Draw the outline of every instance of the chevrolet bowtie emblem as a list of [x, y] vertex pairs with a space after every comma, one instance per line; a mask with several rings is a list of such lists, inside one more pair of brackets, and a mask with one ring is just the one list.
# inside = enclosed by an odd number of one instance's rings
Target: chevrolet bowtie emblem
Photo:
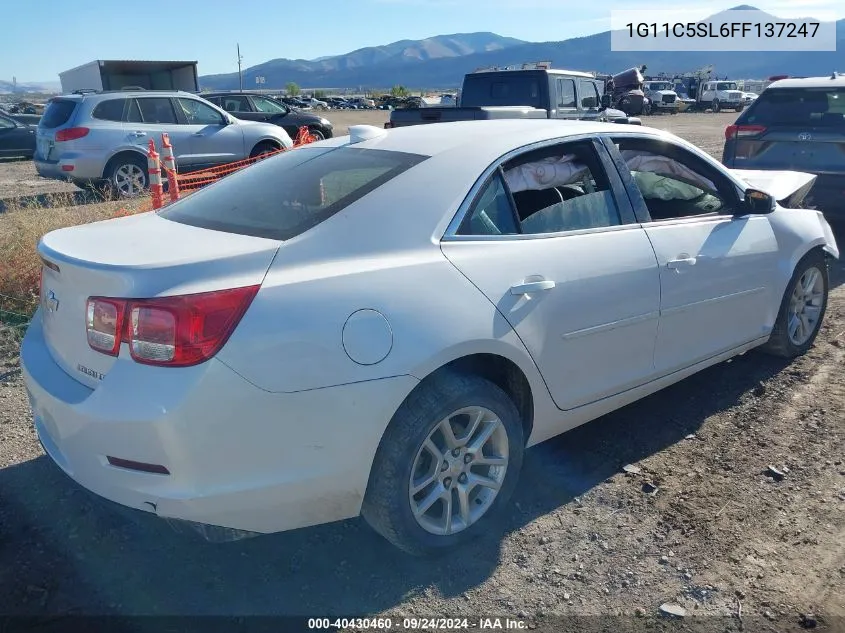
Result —
[[56, 296], [54, 292], [50, 290], [47, 295], [46, 300], [46, 307], [49, 312], [56, 312], [59, 308], [59, 301]]

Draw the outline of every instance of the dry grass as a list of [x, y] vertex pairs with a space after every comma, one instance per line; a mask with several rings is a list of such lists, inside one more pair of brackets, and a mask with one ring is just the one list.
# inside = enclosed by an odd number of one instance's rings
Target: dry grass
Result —
[[0, 305], [0, 324], [14, 324], [32, 313], [37, 305], [41, 264], [36, 253], [36, 246], [43, 235], [57, 229], [147, 211], [151, 208], [148, 198], [140, 198], [131, 202], [115, 201], [87, 205], [58, 207], [29, 206], [21, 208], [13, 208], [0, 215]]

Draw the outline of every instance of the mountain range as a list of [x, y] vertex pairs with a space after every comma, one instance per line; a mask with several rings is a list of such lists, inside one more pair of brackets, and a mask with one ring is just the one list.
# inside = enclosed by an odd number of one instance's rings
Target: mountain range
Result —
[[[459, 86], [464, 74], [480, 67], [496, 65], [500, 66], [540, 60], [552, 61], [553, 67], [614, 73], [634, 66], [647, 65], [649, 73], [691, 71], [713, 64], [718, 75], [734, 78], [763, 78], [777, 74], [802, 75], [825, 75], [837, 70], [845, 71], [845, 19], [836, 23], [837, 51], [743, 53], [739, 52], [678, 51], [627, 52], [611, 50], [611, 31], [556, 42], [528, 42], [487, 32], [463, 34], [441, 35], [421, 40], [404, 40], [381, 46], [363, 48], [346, 54], [307, 60], [276, 59], [245, 69], [243, 73], [244, 88], [255, 87], [255, 77], [264, 76], [264, 89], [283, 89], [288, 82], [293, 82], [304, 88], [383, 88], [398, 84], [415, 89], [453, 88]], [[200, 76], [201, 87], [211, 89], [237, 89], [239, 84], [238, 73]], [[760, 21], [786, 21], [767, 14], [759, 12]], [[725, 17], [726, 11], [701, 21], [706, 22]], [[757, 10], [751, 6], [743, 5], [732, 10]]]
[[47, 93], [58, 92], [60, 89], [60, 82], [56, 81], [33, 82], [29, 82], [13, 84], [11, 81], [0, 80], [0, 94], [7, 94], [15, 92]]

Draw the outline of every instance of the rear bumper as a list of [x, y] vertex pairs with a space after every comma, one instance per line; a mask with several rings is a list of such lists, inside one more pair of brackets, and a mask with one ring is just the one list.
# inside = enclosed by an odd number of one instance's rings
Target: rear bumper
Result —
[[37, 173], [42, 177], [61, 180], [71, 180], [77, 182], [95, 181], [103, 178], [104, 164], [101, 160], [76, 152], [69, 152], [61, 155], [55, 160], [45, 160], [36, 154], [33, 158]]
[[[324, 523], [356, 516], [360, 510], [375, 452], [392, 414], [417, 381], [408, 376], [295, 393], [270, 393], [253, 386], [217, 359], [193, 367], [177, 369], [149, 368], [120, 358], [94, 391], [75, 380], [54, 362], [44, 340], [40, 313], [36, 313], [22, 344], [21, 365], [32, 408], [35, 428], [46, 453], [74, 481], [107, 500], [160, 517], [248, 532], [269, 533]], [[107, 456], [167, 467], [169, 474], [156, 474], [112, 466]]]

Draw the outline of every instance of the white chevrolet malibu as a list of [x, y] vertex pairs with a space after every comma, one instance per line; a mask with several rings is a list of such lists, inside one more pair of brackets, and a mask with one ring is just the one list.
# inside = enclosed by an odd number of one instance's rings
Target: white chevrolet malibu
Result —
[[38, 436], [50, 457], [77, 483], [107, 499], [181, 524], [239, 534], [277, 532], [361, 515], [388, 540], [414, 555], [437, 552], [493, 528], [492, 516], [506, 507], [519, 475], [525, 449], [755, 347], [792, 358], [811, 347], [824, 315], [828, 293], [828, 257], [838, 257], [837, 244], [821, 212], [796, 208], [816, 177], [799, 172], [732, 172], [678, 137], [649, 128], [581, 122], [511, 120], [447, 123], [386, 130], [356, 125], [347, 136], [290, 151], [256, 164], [157, 212], [53, 231], [37, 247], [43, 262], [41, 303], [23, 342], [22, 363]]

